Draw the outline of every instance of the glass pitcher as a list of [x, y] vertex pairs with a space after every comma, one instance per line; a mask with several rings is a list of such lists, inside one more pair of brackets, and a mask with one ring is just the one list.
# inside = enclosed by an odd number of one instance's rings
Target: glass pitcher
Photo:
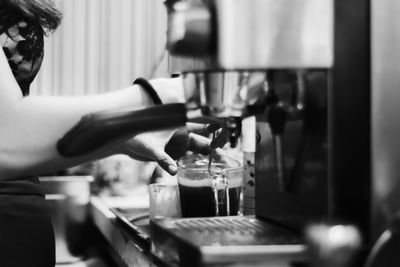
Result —
[[243, 174], [243, 168], [239, 162], [226, 156], [215, 153], [209, 167], [209, 157], [197, 154], [192, 154], [182, 158], [178, 162], [178, 174], [177, 172], [182, 215], [182, 217], [206, 217], [219, 216], [238, 215], [240, 207], [240, 197], [242, 188]]

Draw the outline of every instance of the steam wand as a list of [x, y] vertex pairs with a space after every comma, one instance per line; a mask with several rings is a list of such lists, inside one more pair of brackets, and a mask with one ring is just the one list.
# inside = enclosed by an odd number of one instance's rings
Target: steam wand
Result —
[[[212, 139], [210, 144], [211, 148], [211, 151], [209, 155], [208, 170], [209, 178], [210, 178], [214, 194], [215, 204], [215, 212], [216, 216], [220, 216], [219, 202], [218, 185], [222, 177], [223, 182], [226, 205], [225, 215], [228, 216], [230, 215], [230, 205], [229, 186], [229, 182], [226, 174], [224, 168], [213, 172], [212, 167], [212, 163], [215, 153], [215, 149], [222, 146], [226, 143], [226, 134], [223, 129], [217, 137], [217, 131], [213, 131], [212, 135]], [[224, 139], [225, 142], [221, 143]]]
[[282, 136], [284, 131], [284, 127], [286, 122], [287, 114], [286, 110], [280, 105], [276, 104], [278, 105], [273, 106], [268, 113], [268, 121], [270, 125], [272, 133], [273, 143], [273, 149], [275, 157], [276, 174], [278, 178], [280, 192], [284, 192], [286, 190], [285, 167], [284, 163], [283, 154]]

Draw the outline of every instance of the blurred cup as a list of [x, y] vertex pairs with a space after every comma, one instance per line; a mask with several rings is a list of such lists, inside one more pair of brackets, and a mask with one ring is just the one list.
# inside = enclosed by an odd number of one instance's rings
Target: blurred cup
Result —
[[177, 218], [181, 217], [181, 210], [179, 196], [178, 185], [174, 184], [159, 183], [149, 184], [150, 209], [149, 214], [150, 212], [150, 220], [160, 219], [165, 218]]
[[243, 168], [239, 162], [226, 156], [216, 154], [209, 169], [209, 157], [197, 154], [193, 154], [182, 158], [178, 161], [178, 174], [177, 172], [180, 199], [181, 203], [182, 217], [204, 217], [238, 215], [241, 207], [240, 198], [242, 188], [243, 176]]

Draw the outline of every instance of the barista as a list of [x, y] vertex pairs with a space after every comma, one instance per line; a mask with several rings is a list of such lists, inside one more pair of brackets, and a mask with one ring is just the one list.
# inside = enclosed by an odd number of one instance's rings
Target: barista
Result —
[[[178, 154], [190, 149], [205, 152], [208, 148], [208, 139], [185, 130], [175, 135], [173, 130], [132, 136], [112, 145], [99, 147], [94, 151], [81, 156], [66, 158], [60, 155], [56, 148], [57, 141], [63, 136], [85, 115], [93, 112], [136, 107], [141, 108], [152, 106], [157, 97], [153, 94], [149, 94], [142, 86], [138, 85], [101, 95], [74, 97], [51, 97], [29, 96], [29, 86], [39, 70], [43, 57], [43, 38], [45, 33], [55, 30], [61, 21], [61, 13], [47, 0], [0, 0], [0, 43], [2, 47], [0, 54], [0, 260], [0, 266], [33, 267], [49, 267], [55, 265], [55, 253], [54, 236], [51, 222], [45, 208], [45, 199], [36, 175], [48, 173], [118, 153], [123, 153], [137, 159], [158, 161], [159, 165], [171, 174], [176, 174], [176, 166], [174, 161], [164, 149], [165, 145], [172, 140], [180, 143]], [[176, 102], [179, 98], [175, 93], [180, 89], [180, 79], [159, 79], [150, 81], [156, 92], [164, 103]]]

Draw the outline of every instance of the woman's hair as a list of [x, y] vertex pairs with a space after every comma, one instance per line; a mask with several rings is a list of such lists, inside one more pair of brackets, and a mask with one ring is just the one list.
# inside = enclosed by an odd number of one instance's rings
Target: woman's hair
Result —
[[61, 23], [62, 15], [60, 11], [56, 9], [54, 5], [51, 0], [0, 0], [5, 4], [9, 5], [11, 7], [17, 12], [27, 19], [39, 23], [43, 29], [51, 31], [56, 29], [59, 25]]

